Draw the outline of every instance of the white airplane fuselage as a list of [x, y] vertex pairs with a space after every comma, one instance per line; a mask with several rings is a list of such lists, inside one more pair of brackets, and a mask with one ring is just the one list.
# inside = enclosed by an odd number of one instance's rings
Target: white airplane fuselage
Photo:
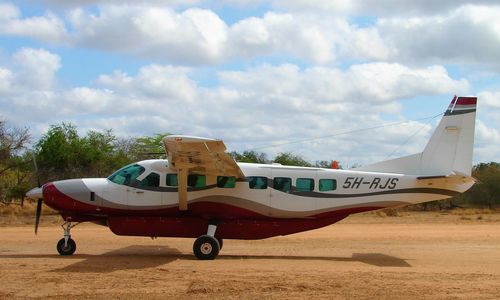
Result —
[[[114, 233], [124, 235], [197, 237], [205, 231], [209, 220], [218, 220], [218, 234], [224, 238], [241, 239], [263, 238], [317, 228], [334, 223], [353, 213], [431, 201], [451, 197], [467, 190], [474, 182], [469, 176], [453, 176], [427, 179], [412, 175], [341, 170], [260, 164], [238, 163], [246, 178], [265, 178], [267, 187], [258, 189], [250, 187], [250, 182], [241, 180], [234, 183], [234, 187], [218, 187], [216, 178], [206, 175], [204, 186], [188, 188], [188, 212], [179, 212], [177, 187], [166, 185], [166, 178], [177, 173], [169, 167], [168, 160], [148, 160], [136, 163], [145, 169], [133, 185], [118, 184], [106, 178], [64, 180], [47, 184], [43, 190], [45, 203], [63, 214], [63, 218], [75, 221], [95, 221], [108, 225]], [[143, 179], [152, 173], [159, 174], [158, 186], [139, 186], [139, 179]], [[290, 183], [289, 187], [276, 188], [274, 178], [283, 178]], [[319, 183], [325, 180], [335, 184], [322, 191]], [[298, 187], [298, 182], [311, 183], [305, 187]], [[268, 227], [272, 229], [259, 230]]]

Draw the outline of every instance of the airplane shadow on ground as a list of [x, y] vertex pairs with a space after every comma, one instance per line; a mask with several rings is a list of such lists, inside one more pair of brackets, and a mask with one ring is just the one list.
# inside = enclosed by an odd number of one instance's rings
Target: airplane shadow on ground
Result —
[[101, 254], [92, 255], [80, 254], [71, 256], [80, 260], [75, 263], [52, 271], [57, 272], [88, 272], [107, 273], [122, 270], [142, 269], [156, 267], [172, 262], [187, 255], [181, 253], [178, 249], [165, 246], [155, 246], [134, 245], [114, 250]]
[[379, 253], [353, 253], [351, 257], [345, 257], [311, 256], [289, 256], [267, 255], [219, 255], [216, 259], [273, 259], [280, 260], [278, 259], [291, 260], [321, 260], [325, 261], [354, 262], [360, 262], [375, 266], [382, 267], [412, 267], [406, 260], [397, 257]]
[[166, 264], [181, 258], [195, 259], [190, 254], [183, 254], [177, 249], [164, 246], [154, 246], [134, 245], [114, 250], [101, 254], [76, 254], [69, 256], [61, 256], [57, 254], [18, 254], [0, 255], [0, 258], [27, 259], [56, 259], [64, 261], [76, 261], [75, 263], [59, 268], [52, 270], [52, 272], [88, 272], [107, 273], [122, 270], [128, 270], [150, 268]]
[[[52, 270], [52, 272], [84, 272], [107, 273], [122, 270], [142, 269], [156, 267], [172, 262], [179, 259], [186, 260], [196, 260], [193, 254], [182, 253], [178, 249], [165, 246], [155, 246], [133, 245], [104, 253], [92, 255], [88, 254], [77, 254], [70, 256], [62, 257], [56, 254], [52, 255], [38, 254], [0, 255], [0, 258], [50, 258], [66, 260], [76, 260], [75, 263], [59, 268]], [[379, 267], [413, 267], [404, 259], [380, 253], [353, 253], [351, 257], [317, 256], [291, 256], [269, 255], [241, 255], [225, 254], [221, 253], [216, 260], [258, 259], [289, 260], [295, 260], [300, 261], [311, 260], [316, 260], [334, 262], [359, 262]]]

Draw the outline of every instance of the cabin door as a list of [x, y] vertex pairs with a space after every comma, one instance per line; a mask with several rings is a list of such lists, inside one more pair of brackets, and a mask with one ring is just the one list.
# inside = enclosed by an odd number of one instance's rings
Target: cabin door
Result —
[[317, 171], [306, 169], [289, 169], [277, 168], [272, 170], [272, 177], [270, 181], [271, 193], [271, 203], [270, 208], [275, 210], [274, 217], [289, 218], [299, 218], [316, 209], [316, 200], [313, 194]]

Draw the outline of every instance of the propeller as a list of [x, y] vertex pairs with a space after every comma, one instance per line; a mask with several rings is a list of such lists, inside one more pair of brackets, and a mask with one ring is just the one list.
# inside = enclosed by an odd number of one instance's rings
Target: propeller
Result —
[[35, 235], [37, 235], [38, 228], [40, 220], [41, 211], [43, 202], [43, 199], [41, 198], [39, 198], [37, 202], [36, 214], [35, 223]]
[[[33, 160], [34, 170], [34, 174], [36, 177], [37, 183], [37, 187], [40, 188], [41, 188], [41, 183], [36, 160], [35, 153], [34, 151], [31, 151], [32, 158]], [[21, 199], [21, 207], [23, 207], [25, 198], [28, 196], [29, 192], [26, 192]]]
[[41, 213], [43, 201], [43, 190], [41, 187], [40, 177], [35, 154], [36, 153], [32, 152], [34, 168], [37, 181], [37, 185], [39, 190], [40, 195], [38, 195], [37, 205], [35, 219], [35, 235], [37, 235], [38, 228], [40, 220]]

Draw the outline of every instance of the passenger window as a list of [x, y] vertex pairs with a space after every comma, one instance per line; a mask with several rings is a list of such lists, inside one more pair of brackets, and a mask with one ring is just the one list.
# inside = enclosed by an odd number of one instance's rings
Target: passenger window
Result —
[[303, 191], [305, 192], [314, 190], [314, 179], [308, 178], [297, 178], [296, 183], [296, 190], [299, 191]]
[[273, 187], [276, 189], [287, 193], [291, 191], [291, 178], [281, 177], [275, 177], [273, 181]]
[[322, 191], [329, 191], [336, 190], [337, 185], [336, 180], [332, 179], [320, 179], [319, 182], [319, 190]]
[[234, 177], [222, 176], [218, 176], [217, 179], [217, 187], [222, 188], [234, 188], [236, 183], [236, 178]]
[[169, 186], [178, 186], [178, 179], [177, 174], [167, 174], [166, 177], [166, 185]]
[[205, 175], [200, 175], [190, 174], [192, 175], [188, 175], [188, 186], [191, 187], [199, 188], [200, 187], [205, 187], [206, 185], [206, 179]]
[[152, 172], [142, 180], [139, 183], [139, 187], [158, 187], [160, 182], [160, 175], [154, 172]]
[[249, 188], [252, 189], [267, 189], [267, 177], [251, 176], [246, 178], [249, 183]]

